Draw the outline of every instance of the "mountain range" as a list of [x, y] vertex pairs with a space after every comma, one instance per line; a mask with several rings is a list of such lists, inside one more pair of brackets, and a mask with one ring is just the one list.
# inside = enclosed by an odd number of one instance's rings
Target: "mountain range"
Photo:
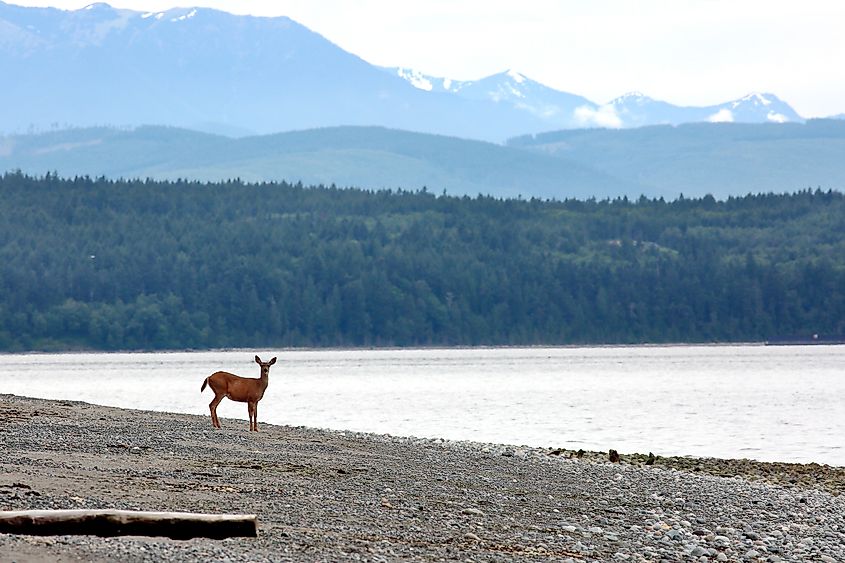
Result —
[[22, 7], [0, 2], [0, 70], [7, 79], [0, 91], [0, 130], [19, 133], [69, 127], [167, 125], [235, 136], [245, 136], [332, 126], [375, 126], [497, 142], [512, 137], [563, 128], [605, 127], [618, 128], [703, 121], [736, 122], [802, 122], [802, 118], [775, 94], [754, 94], [709, 107], [681, 107], [639, 94], [628, 94], [601, 105], [584, 97], [550, 88], [512, 70], [474, 81], [459, 81], [433, 77], [407, 69], [376, 67], [287, 17], [266, 18], [234, 15], [206, 8], [182, 8], [144, 13], [97, 3], [75, 11]]
[[396, 67], [383, 69], [402, 78], [418, 89], [438, 93], [450, 93], [468, 99], [506, 104], [545, 121], [549, 129], [600, 128], [626, 128], [665, 124], [670, 125], [697, 122], [780, 123], [805, 121], [791, 106], [772, 93], [752, 93], [738, 99], [716, 105], [700, 107], [685, 107], [654, 99], [638, 92], [627, 93], [604, 104], [598, 104], [582, 96], [556, 90], [543, 85], [515, 71], [511, 70], [475, 81], [457, 81], [429, 76], [412, 69]]

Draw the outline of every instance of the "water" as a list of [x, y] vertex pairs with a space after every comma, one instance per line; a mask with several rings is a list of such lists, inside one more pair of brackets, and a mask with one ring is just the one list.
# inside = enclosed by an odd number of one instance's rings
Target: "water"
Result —
[[[760, 346], [672, 346], [668, 347], [344, 350], [257, 352], [265, 360], [276, 354], [280, 359], [271, 370], [269, 388], [259, 407], [259, 422], [406, 435], [575, 449], [653, 452], [658, 455], [690, 455], [822, 463], [845, 466], [845, 346], [766, 347]], [[41, 398], [77, 400], [120, 407], [207, 415], [212, 393], [199, 391], [205, 377], [218, 369], [256, 378], [259, 370], [249, 350], [172, 353], [56, 354], [0, 355], [0, 392]], [[221, 417], [247, 419], [247, 405], [224, 400], [217, 411]]]

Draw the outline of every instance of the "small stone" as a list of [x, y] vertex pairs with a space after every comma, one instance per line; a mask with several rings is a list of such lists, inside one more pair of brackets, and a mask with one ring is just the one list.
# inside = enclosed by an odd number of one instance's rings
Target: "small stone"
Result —
[[480, 537], [475, 534], [471, 532], [469, 532], [464, 534], [464, 539], [470, 541], [481, 542]]
[[751, 549], [743, 556], [748, 559], [757, 557], [761, 554], [759, 552], [753, 549]]
[[715, 559], [720, 562], [724, 562], [728, 561], [728, 558], [725, 553], [720, 552], [716, 555]]
[[465, 508], [461, 510], [461, 514], [468, 515], [484, 517], [484, 513], [481, 510], [473, 508]]

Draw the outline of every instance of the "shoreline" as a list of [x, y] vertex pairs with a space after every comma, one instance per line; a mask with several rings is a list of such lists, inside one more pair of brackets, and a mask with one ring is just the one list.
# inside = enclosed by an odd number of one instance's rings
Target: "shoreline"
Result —
[[[271, 350], [275, 353], [296, 352], [317, 352], [384, 351], [490, 350], [505, 349], [509, 350], [528, 349], [532, 350], [553, 349], [596, 349], [710, 347], [758, 347], [775, 346], [762, 340], [760, 341], [725, 342], [695, 342], [641, 343], [619, 344], [606, 343], [582, 344], [494, 345], [471, 345], [393, 346], [329, 347], [292, 347], [258, 348], [164, 349], [127, 349], [115, 350], [81, 349], [0, 351], [0, 356], [25, 355], [70, 355], [93, 354], [157, 354], [234, 352], [259, 353]], [[838, 343], [778, 344], [776, 346], [792, 346], [845, 345], [845, 343]]]
[[26, 561], [193, 560], [406, 560], [463, 559], [498, 561], [521, 559], [585, 561], [682, 559], [727, 560], [845, 560], [845, 467], [680, 457], [658, 457], [648, 466], [644, 454], [620, 454], [621, 463], [610, 463], [605, 452], [584, 452], [580, 458], [570, 450], [403, 437], [261, 424], [259, 433], [248, 433], [246, 420], [222, 419], [223, 430], [214, 431], [207, 416], [129, 410], [78, 402], [0, 395], [0, 510], [91, 508], [258, 513], [259, 539], [173, 541], [159, 538], [36, 537], [0, 534], [0, 552]]

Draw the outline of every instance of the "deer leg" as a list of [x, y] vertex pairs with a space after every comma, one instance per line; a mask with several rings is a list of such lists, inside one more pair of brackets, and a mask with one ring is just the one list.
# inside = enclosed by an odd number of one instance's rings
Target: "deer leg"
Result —
[[218, 417], [217, 416], [216, 409], [220, 402], [221, 402], [225, 395], [216, 395], [209, 405], [213, 427], [216, 428], [221, 428]]
[[256, 403], [252, 402], [248, 402], [249, 426], [249, 430], [252, 431], [254, 430], [254, 421], [255, 417]]
[[257, 407], [258, 403], [257, 400], [254, 404], [253, 410], [254, 422], [254, 431], [258, 432], [257, 413]]

